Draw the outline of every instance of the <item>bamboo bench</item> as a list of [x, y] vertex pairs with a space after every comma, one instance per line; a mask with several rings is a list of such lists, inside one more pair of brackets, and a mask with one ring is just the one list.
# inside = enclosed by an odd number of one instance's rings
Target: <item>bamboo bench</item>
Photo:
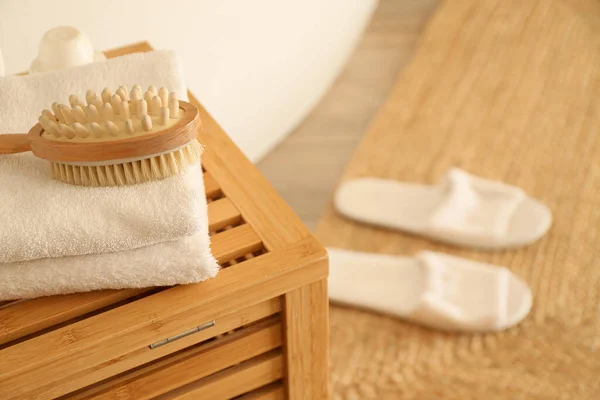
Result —
[[[207, 149], [203, 158], [203, 166], [213, 253], [223, 268], [216, 278], [199, 284], [160, 288], [95, 292], [0, 303], [0, 399], [7, 399], [186, 399], [322, 399], [327, 398], [328, 366], [328, 305], [326, 280], [328, 269], [326, 252], [266, 181], [192, 95], [190, 100], [198, 106], [204, 127], [200, 137]], [[107, 52], [109, 57], [152, 49], [146, 42]]]

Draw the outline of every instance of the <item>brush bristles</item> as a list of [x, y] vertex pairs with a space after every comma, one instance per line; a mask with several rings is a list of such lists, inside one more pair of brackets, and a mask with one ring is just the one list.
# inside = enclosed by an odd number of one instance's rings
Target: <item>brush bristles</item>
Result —
[[72, 185], [97, 187], [130, 185], [163, 179], [183, 173], [191, 165], [198, 163], [203, 150], [202, 146], [196, 139], [189, 144], [176, 151], [147, 159], [120, 164], [101, 166], [79, 166], [56, 163], [52, 163], [51, 173], [53, 178]]

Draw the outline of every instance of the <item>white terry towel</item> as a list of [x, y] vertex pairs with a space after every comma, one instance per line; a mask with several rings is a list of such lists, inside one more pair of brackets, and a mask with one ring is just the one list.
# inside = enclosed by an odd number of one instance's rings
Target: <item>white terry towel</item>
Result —
[[31, 153], [0, 156], [0, 263], [4, 263], [79, 255], [94, 254], [128, 250], [189, 236], [207, 228], [201, 219], [206, 207], [202, 183], [202, 172], [200, 166], [189, 168], [185, 174], [160, 181], [121, 187], [83, 187], [71, 185], [51, 179], [48, 174], [49, 162], [36, 157]]
[[139, 288], [157, 286], [165, 286], [200, 282], [217, 274], [219, 267], [208, 249], [207, 235], [203, 232], [192, 236], [133, 250], [111, 253], [53, 259], [48, 258], [25, 262], [0, 265], [0, 301], [29, 298], [52, 295], [106, 289]]
[[[48, 163], [35, 157], [30, 153], [0, 156], [0, 300], [35, 297], [53, 294], [94, 290], [167, 285], [197, 282], [213, 276], [218, 272], [218, 264], [210, 252], [206, 202], [200, 165], [190, 167], [186, 173], [163, 180], [133, 186], [96, 188], [78, 187], [52, 180], [47, 176]], [[40, 111], [54, 101], [66, 102], [69, 94], [84, 94], [89, 87], [99, 92], [103, 86], [117, 87], [123, 84], [134, 84], [164, 86], [186, 98], [182, 72], [176, 55], [168, 50], [127, 56], [66, 70], [29, 76], [0, 78], [0, 133], [26, 132], [36, 121]]]
[[187, 93], [180, 59], [173, 51], [162, 50], [133, 54], [62, 70], [23, 76], [8, 76], [0, 78], [0, 133], [26, 133], [36, 123], [42, 110], [49, 107], [55, 101], [68, 105], [68, 96], [74, 94], [83, 99], [87, 90], [91, 89], [99, 94], [104, 87], [108, 87], [115, 91], [120, 85], [126, 85], [130, 88], [137, 83], [144, 89], [151, 85], [168, 88], [170, 92], [175, 92], [179, 99], [187, 100]]

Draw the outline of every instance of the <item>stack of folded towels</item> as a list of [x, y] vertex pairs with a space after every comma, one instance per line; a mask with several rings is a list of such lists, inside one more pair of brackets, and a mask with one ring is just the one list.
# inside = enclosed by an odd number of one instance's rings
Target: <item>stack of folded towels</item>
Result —
[[[119, 289], [194, 283], [215, 276], [219, 267], [211, 253], [208, 232], [207, 208], [201, 166], [191, 166], [184, 174], [167, 179], [130, 186], [94, 188], [73, 186], [48, 178], [48, 163], [35, 157], [30, 153], [0, 156], [0, 301], [103, 289]], [[187, 99], [181, 66], [178, 57], [169, 50], [130, 55], [60, 71], [24, 76], [0, 77], [0, 133], [25, 133], [36, 123], [39, 112], [55, 101], [64, 102], [71, 93], [84, 97], [86, 91], [135, 83], [168, 87], [182, 99]]]

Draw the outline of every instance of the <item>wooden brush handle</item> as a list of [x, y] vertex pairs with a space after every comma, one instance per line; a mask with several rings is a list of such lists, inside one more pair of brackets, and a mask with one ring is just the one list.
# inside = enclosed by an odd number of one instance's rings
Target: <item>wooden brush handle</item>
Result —
[[[128, 161], [135, 159], [142, 159], [176, 150], [188, 144], [198, 136], [197, 128], [199, 120], [199, 111], [193, 104], [183, 101], [179, 101], [179, 110], [180, 116], [175, 124], [166, 129], [155, 132], [127, 138], [123, 138], [107, 141], [74, 142], [49, 140], [42, 136], [44, 129], [39, 122], [29, 130], [28, 137], [30, 146], [35, 156], [56, 163], [100, 163], [97, 165], [106, 165]], [[0, 155], [2, 147], [0, 144]]]
[[11, 154], [24, 152], [31, 151], [28, 134], [0, 134], [0, 155], [5, 154]]

